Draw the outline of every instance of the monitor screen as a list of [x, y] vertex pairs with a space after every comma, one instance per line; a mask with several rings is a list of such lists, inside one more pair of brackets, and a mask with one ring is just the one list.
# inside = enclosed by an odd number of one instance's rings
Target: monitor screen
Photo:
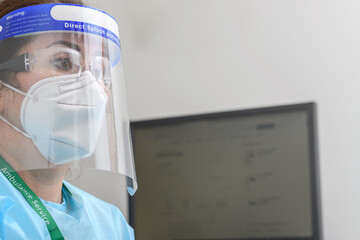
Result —
[[293, 105], [180, 117], [135, 122], [131, 122], [136, 167], [139, 186], [138, 192], [130, 200], [130, 223], [134, 227], [136, 240], [236, 240], [255, 239], [320, 240], [320, 216], [315, 118], [315, 103]]

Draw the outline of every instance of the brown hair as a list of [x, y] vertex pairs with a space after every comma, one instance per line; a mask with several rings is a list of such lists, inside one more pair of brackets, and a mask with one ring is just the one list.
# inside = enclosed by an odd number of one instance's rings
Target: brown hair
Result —
[[[18, 9], [29, 6], [42, 4], [53, 3], [68, 3], [72, 4], [87, 5], [81, 0], [0, 0], [0, 18]], [[2, 41], [0, 41], [0, 63], [12, 58], [17, 55], [20, 50], [32, 41], [35, 37], [30, 37], [25, 37], [16, 38], [12, 37]], [[0, 80], [7, 82], [14, 80], [15, 76], [14, 77], [15, 73], [7, 71], [0, 71]], [[13, 85], [16, 85], [15, 81]], [[0, 90], [3, 88], [0, 86]]]

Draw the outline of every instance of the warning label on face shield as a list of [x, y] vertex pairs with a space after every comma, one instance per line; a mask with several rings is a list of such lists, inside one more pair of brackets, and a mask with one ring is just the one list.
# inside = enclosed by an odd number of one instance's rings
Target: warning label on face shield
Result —
[[27, 11], [21, 11], [19, 12], [18, 12], [9, 16], [6, 17], [6, 20], [9, 20], [14, 17], [19, 16], [24, 16], [26, 12]]
[[[20, 9], [9, 14], [0, 19], [0, 41], [12, 37], [34, 33], [52, 31], [67, 31], [88, 33], [98, 35], [110, 40], [120, 46], [120, 42], [118, 36], [113, 31], [117, 30], [117, 25], [115, 20], [105, 13], [98, 10], [82, 6], [67, 4], [45, 4], [41, 5], [36, 5]], [[73, 16], [77, 14], [71, 14], [78, 12], [79, 19], [87, 14], [92, 13], [98, 17], [94, 20], [90, 18], [89, 22], [85, 21], [75, 21], [77, 17]], [[57, 6], [66, 7], [72, 12], [65, 13], [53, 10]], [[113, 32], [105, 25], [109, 23], [116, 23], [111, 25]], [[97, 25], [93, 23], [101, 24], [103, 25]]]
[[49, 25], [50, 25], [50, 17], [48, 14], [28, 15], [25, 14], [25, 11], [21, 11], [22, 14], [15, 14], [10, 16], [6, 18], [6, 22], [4, 26], [4, 37], [6, 38], [14, 36], [19, 35], [35, 32], [41, 26], [44, 30], [44, 26]]

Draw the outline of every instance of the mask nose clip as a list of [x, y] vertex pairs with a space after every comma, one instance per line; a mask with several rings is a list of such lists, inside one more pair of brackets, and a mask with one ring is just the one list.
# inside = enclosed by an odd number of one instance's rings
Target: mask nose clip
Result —
[[63, 94], [80, 89], [85, 87], [95, 81], [96, 81], [95, 79], [89, 71], [84, 71], [86, 72], [82, 72], [80, 76], [78, 78], [74, 76], [73, 77], [73, 81], [69, 83], [66, 83], [62, 85], [59, 85], [58, 87], [60, 94]]

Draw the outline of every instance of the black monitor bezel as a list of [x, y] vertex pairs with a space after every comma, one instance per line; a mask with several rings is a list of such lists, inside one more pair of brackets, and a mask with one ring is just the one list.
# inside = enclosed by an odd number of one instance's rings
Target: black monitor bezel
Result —
[[[317, 108], [315, 102], [304, 103], [287, 105], [239, 110], [192, 115], [173, 117], [136, 121], [130, 122], [131, 133], [133, 133], [136, 128], [143, 127], [159, 126], [160, 125], [172, 123], [179, 123], [189, 121], [222, 118], [226, 118], [246, 116], [254, 116], [264, 114], [271, 114], [292, 111], [305, 110], [308, 114], [309, 145], [311, 182], [312, 202], [312, 219], [313, 235], [312, 237], [298, 238], [256, 238], [256, 240], [275, 240], [279, 239], [284, 240], [322, 240], [322, 220], [321, 201], [319, 159], [317, 127]], [[136, 193], [135, 196], [129, 196], [128, 200], [129, 202], [129, 222], [136, 232], [135, 219], [135, 205]], [[132, 134], [134, 150], [136, 146], [136, 141], [134, 138], [134, 134]], [[255, 238], [243, 238], [235, 240], [250, 240]], [[236, 239], [228, 239], [232, 240]]]

